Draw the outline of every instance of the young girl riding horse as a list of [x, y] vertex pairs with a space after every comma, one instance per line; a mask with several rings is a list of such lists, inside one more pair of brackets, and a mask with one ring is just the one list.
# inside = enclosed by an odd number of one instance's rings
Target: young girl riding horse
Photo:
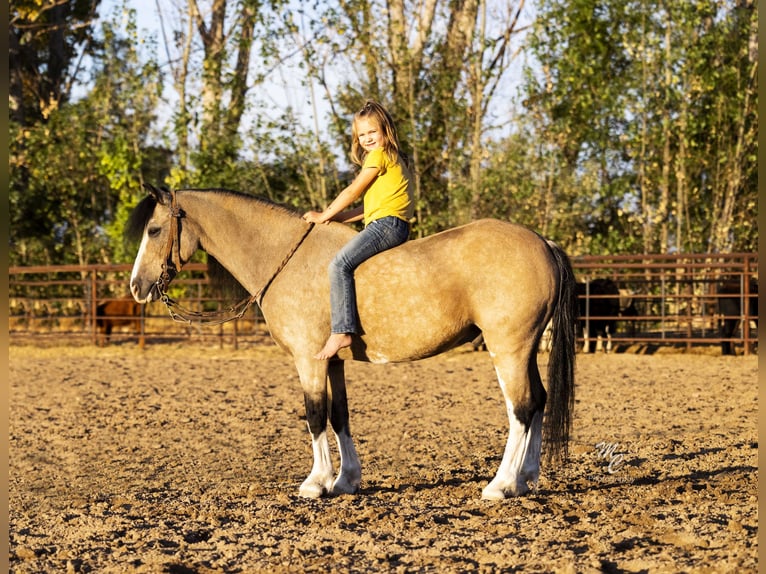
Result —
[[[364, 221], [365, 228], [340, 250], [329, 266], [331, 309], [331, 333], [323, 348], [314, 356], [317, 360], [331, 359], [340, 349], [352, 345], [352, 335], [358, 333], [354, 271], [363, 262], [378, 253], [404, 243], [409, 238], [410, 222], [414, 208], [410, 169], [401, 151], [394, 123], [386, 109], [375, 101], [369, 100], [353, 117], [351, 160], [362, 168], [355, 178], [323, 212], [309, 211], [302, 216], [306, 221], [317, 223]], [[363, 205], [344, 211], [363, 195]]]

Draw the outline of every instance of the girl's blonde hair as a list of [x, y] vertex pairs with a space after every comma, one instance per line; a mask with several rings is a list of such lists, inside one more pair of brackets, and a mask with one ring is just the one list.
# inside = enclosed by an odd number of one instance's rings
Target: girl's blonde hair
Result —
[[375, 122], [382, 133], [384, 137], [382, 147], [391, 160], [394, 161], [400, 158], [406, 163], [406, 159], [402, 153], [394, 122], [388, 111], [380, 104], [374, 100], [369, 99], [359, 111], [355, 113], [352, 123], [352, 143], [350, 155], [353, 162], [358, 165], [362, 166], [366, 153], [359, 142], [357, 127], [357, 120], [364, 118]]

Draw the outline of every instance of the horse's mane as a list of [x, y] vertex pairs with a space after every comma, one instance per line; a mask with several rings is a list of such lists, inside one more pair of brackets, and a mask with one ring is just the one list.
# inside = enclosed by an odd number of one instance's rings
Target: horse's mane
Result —
[[[138, 203], [129, 216], [124, 229], [124, 234], [125, 238], [131, 241], [136, 241], [140, 239], [149, 220], [156, 207], [157, 203], [156, 199], [152, 195], [147, 195]], [[204, 192], [214, 194], [222, 194], [231, 195], [260, 203], [268, 207], [296, 217], [300, 217], [300, 213], [295, 209], [289, 206], [275, 202], [265, 197], [250, 194], [223, 188], [188, 188], [176, 190], [180, 192], [187, 191]]]
[[[227, 298], [241, 299], [248, 294], [245, 288], [211, 255], [207, 254], [208, 274], [210, 285], [215, 294]], [[142, 236], [146, 226], [157, 205], [156, 199], [152, 195], [147, 195], [138, 203], [129, 216], [124, 229], [124, 237], [131, 241], [138, 241]], [[222, 188], [206, 188], [202, 189], [181, 189], [176, 191], [190, 191], [232, 195], [251, 201], [258, 202], [272, 209], [278, 210], [296, 217], [300, 217], [298, 211], [290, 207], [274, 202], [267, 198]]]
[[206, 254], [208, 267], [207, 274], [210, 287], [214, 296], [219, 296], [224, 299], [224, 303], [232, 303], [244, 298], [250, 294], [230, 272], [221, 265], [219, 261], [210, 254]]
[[153, 212], [157, 203], [154, 197], [147, 195], [136, 206], [132, 211], [129, 216], [123, 231], [123, 234], [126, 239], [132, 241], [138, 241], [142, 236], [147, 223]]

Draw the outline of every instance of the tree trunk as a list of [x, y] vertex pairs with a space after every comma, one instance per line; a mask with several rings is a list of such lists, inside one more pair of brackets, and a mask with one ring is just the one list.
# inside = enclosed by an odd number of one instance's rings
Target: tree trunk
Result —
[[226, 0], [213, 0], [210, 23], [206, 24], [202, 17], [196, 0], [190, 0], [191, 17], [195, 20], [198, 33], [202, 41], [204, 50], [202, 77], [202, 124], [200, 142], [200, 148], [204, 151], [207, 146], [207, 142], [215, 141], [222, 137], [221, 110], [223, 89], [222, 80], [223, 63], [225, 58], [225, 41], [224, 26], [227, 4]]

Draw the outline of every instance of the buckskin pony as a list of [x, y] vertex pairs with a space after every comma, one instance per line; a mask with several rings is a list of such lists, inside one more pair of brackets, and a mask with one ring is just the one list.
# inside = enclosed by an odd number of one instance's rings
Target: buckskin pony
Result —
[[[332, 257], [357, 231], [340, 223], [312, 226], [293, 210], [253, 196], [227, 190], [168, 190], [149, 187], [150, 194], [136, 206], [125, 230], [141, 240], [129, 283], [133, 297], [141, 303], [168, 299], [164, 293], [178, 270], [200, 249], [219, 262], [251, 295], [260, 307], [275, 342], [292, 356], [301, 382], [313, 451], [313, 467], [298, 492], [306, 497], [358, 492], [362, 469], [350, 431], [343, 361], [354, 360], [382, 363], [409, 361], [430, 357], [467, 342], [482, 332], [505, 400], [510, 426], [506, 447], [497, 474], [481, 492], [487, 500], [523, 494], [538, 481], [542, 451], [548, 463], [566, 459], [574, 398], [575, 326], [577, 315], [574, 275], [567, 255], [556, 245], [522, 226], [496, 220], [481, 220], [409, 242], [371, 258], [356, 270], [357, 307], [361, 334], [329, 361], [313, 359], [330, 331], [329, 283], [327, 269]], [[553, 346], [549, 359], [546, 391], [538, 369], [535, 352], [548, 320], [553, 319]], [[336, 477], [328, 438], [327, 419], [335, 433], [341, 466]]]

